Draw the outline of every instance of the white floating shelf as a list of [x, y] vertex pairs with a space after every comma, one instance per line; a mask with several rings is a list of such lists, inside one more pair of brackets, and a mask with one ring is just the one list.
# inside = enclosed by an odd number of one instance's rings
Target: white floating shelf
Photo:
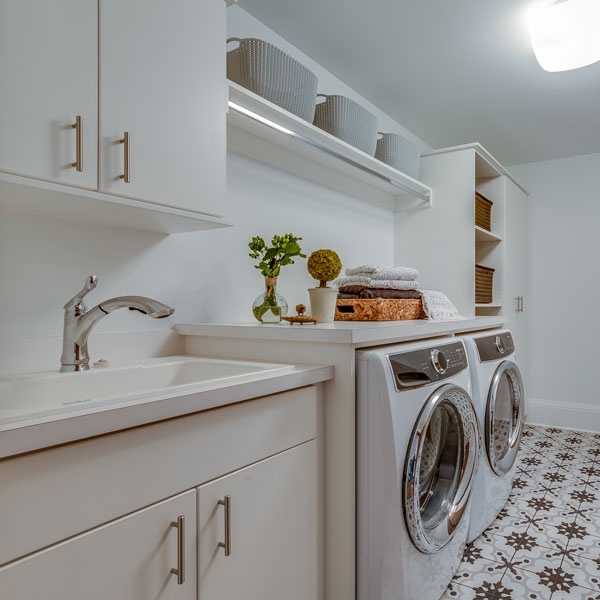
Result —
[[477, 303], [475, 304], [475, 308], [482, 308], [499, 309], [503, 307], [503, 303], [497, 303], [491, 302], [493, 303]]
[[0, 213], [4, 211], [53, 218], [58, 218], [70, 221], [122, 227], [160, 233], [165, 235], [231, 226], [225, 219], [137, 200], [16, 175], [0, 172]]
[[475, 237], [476, 241], [483, 242], [502, 242], [502, 237], [495, 234], [485, 229], [475, 225]]
[[[331, 171], [338, 176], [342, 175], [346, 189], [350, 191], [355, 183], [348, 186], [348, 177], [370, 188], [371, 193], [360, 195], [366, 200], [374, 201], [372, 190], [378, 190], [385, 197], [392, 202], [391, 207], [398, 209], [416, 206], [430, 207], [432, 203], [432, 188], [382, 162], [233, 82], [229, 82], [229, 100], [228, 125], [232, 128], [243, 131], [277, 146], [317, 163], [319, 168], [327, 167], [331, 181]], [[300, 170], [297, 160], [282, 164], [286, 161], [276, 153], [266, 151], [262, 152], [257, 144], [243, 139], [227, 139], [230, 149], [279, 166], [300, 176], [312, 178], [313, 170], [302, 165]], [[315, 178], [322, 183], [331, 183], [331, 187], [338, 187], [324, 177], [315, 169]], [[377, 199], [383, 200], [380, 193]]]

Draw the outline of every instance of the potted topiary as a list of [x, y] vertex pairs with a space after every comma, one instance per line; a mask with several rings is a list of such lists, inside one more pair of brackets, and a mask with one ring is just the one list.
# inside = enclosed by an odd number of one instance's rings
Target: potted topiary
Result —
[[255, 317], [260, 323], [279, 323], [282, 317], [287, 315], [288, 305], [286, 300], [278, 294], [276, 289], [278, 277], [282, 266], [295, 263], [292, 257], [298, 256], [305, 258], [298, 243], [302, 239], [290, 233], [282, 236], [274, 235], [271, 241], [271, 247], [268, 247], [262, 237], [254, 236], [248, 246], [251, 250], [250, 257], [259, 261], [255, 268], [260, 270], [265, 279], [265, 290], [255, 299], [252, 310]]
[[341, 270], [342, 266], [340, 259], [337, 253], [332, 250], [326, 249], [322, 249], [316, 251], [311, 254], [308, 260], [307, 265], [308, 272], [312, 277], [320, 282], [319, 288], [309, 288], [309, 292], [312, 316], [319, 317], [320, 322], [330, 323], [334, 321], [337, 296], [337, 289], [328, 287], [326, 283], [337, 278]]

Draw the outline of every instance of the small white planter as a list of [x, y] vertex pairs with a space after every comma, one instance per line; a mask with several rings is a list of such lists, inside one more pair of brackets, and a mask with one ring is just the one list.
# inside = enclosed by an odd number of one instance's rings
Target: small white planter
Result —
[[320, 322], [325, 323], [330, 323], [334, 322], [336, 303], [338, 291], [337, 288], [317, 287], [317, 288], [308, 288], [310, 299], [311, 311], [311, 315], [315, 317], [319, 317]]

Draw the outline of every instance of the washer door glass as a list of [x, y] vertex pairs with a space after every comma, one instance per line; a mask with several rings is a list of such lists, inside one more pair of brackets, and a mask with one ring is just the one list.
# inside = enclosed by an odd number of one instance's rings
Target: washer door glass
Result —
[[412, 434], [405, 464], [403, 497], [405, 518], [412, 541], [421, 552], [430, 553], [440, 550], [451, 540], [464, 515], [469, 500], [478, 461], [480, 440], [477, 416], [469, 394], [462, 388], [449, 384], [441, 387], [428, 399], [420, 415]]
[[497, 475], [502, 475], [510, 471], [516, 459], [522, 430], [524, 409], [523, 402], [523, 386], [520, 372], [516, 364], [511, 361], [504, 361], [499, 366], [493, 376], [488, 396], [486, 427], [486, 443], [489, 462], [492, 469]]

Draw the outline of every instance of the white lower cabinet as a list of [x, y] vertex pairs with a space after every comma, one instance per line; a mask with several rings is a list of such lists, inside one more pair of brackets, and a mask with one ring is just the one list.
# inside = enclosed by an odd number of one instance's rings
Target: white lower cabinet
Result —
[[196, 600], [316, 600], [320, 597], [321, 553], [317, 519], [318, 503], [316, 434], [317, 418], [317, 387], [310, 386], [108, 435], [0, 461], [0, 600]]
[[307, 600], [317, 598], [317, 563], [318, 559], [317, 532], [316, 441], [311, 441], [202, 486], [198, 488], [198, 582], [199, 600]]
[[[194, 600], [197, 594], [196, 565], [196, 491], [192, 490], [154, 505], [35, 553], [0, 569], [0, 598], [14, 600]], [[171, 569], [183, 569], [184, 581], [179, 582], [177, 574], [171, 573]]]

